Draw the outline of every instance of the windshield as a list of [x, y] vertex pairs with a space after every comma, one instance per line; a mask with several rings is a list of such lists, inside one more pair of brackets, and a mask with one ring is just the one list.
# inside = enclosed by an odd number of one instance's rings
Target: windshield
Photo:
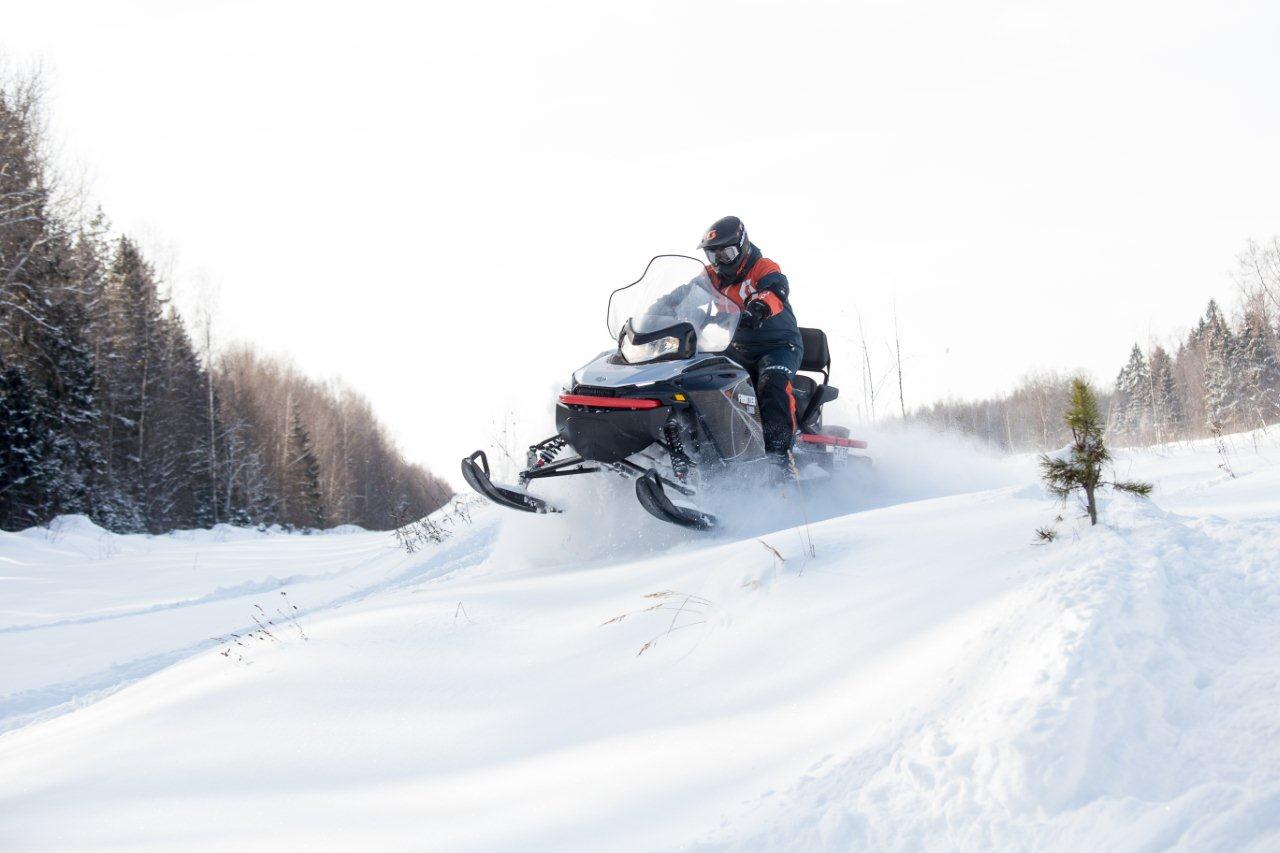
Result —
[[736, 330], [740, 314], [739, 309], [729, 298], [713, 289], [702, 262], [694, 258], [680, 255], [659, 255], [651, 260], [640, 281], [614, 291], [609, 300], [608, 323], [611, 336], [616, 341], [628, 319], [636, 333], [655, 332], [684, 322], [692, 325], [696, 333], [698, 352], [721, 352], [728, 347]]

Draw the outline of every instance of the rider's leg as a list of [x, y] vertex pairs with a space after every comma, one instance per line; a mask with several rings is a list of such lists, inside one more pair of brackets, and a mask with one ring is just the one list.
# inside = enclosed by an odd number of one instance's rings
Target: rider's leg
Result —
[[799, 348], [791, 344], [786, 344], [764, 353], [757, 361], [756, 391], [764, 433], [766, 452], [783, 455], [791, 448], [797, 426], [797, 413], [792, 381], [800, 365], [801, 353]]
[[757, 362], [760, 354], [749, 349], [734, 341], [724, 352], [725, 355], [748, 371], [754, 384], [756, 378]]

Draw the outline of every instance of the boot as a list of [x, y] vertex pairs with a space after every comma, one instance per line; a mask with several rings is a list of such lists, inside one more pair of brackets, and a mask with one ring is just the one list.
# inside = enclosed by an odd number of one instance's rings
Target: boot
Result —
[[765, 459], [768, 479], [771, 485], [781, 485], [795, 481], [795, 470], [788, 451], [775, 452], [771, 451], [766, 454]]

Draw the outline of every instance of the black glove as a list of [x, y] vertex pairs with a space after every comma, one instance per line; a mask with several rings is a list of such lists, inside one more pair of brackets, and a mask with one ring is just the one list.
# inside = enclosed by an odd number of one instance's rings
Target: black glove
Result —
[[750, 330], [758, 329], [763, 322], [771, 316], [771, 308], [761, 299], [754, 299], [745, 306], [740, 323], [741, 327]]

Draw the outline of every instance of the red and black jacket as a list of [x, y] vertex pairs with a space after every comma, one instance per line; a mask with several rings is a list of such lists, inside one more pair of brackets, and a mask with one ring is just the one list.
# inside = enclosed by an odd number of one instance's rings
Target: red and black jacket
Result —
[[740, 327], [734, 339], [734, 345], [754, 349], [793, 343], [798, 345], [801, 340], [797, 321], [789, 303], [789, 282], [776, 262], [764, 257], [755, 244], [750, 244], [748, 255], [742, 267], [744, 272], [732, 281], [722, 281], [713, 267], [707, 266], [707, 273], [714, 287], [742, 308], [750, 301], [761, 301], [770, 308], [770, 316], [756, 329], [749, 330]]

